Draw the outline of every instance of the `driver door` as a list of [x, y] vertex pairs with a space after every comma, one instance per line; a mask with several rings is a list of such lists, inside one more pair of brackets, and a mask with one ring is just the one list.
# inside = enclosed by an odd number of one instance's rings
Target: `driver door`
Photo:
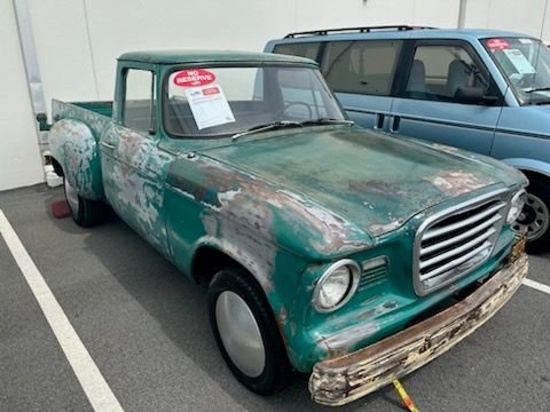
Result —
[[101, 141], [102, 165], [105, 193], [110, 205], [124, 221], [152, 244], [156, 248], [164, 254], [168, 251], [163, 207], [164, 197], [163, 184], [170, 156], [158, 148], [156, 109], [155, 73], [149, 70], [129, 68], [123, 72], [124, 84], [122, 95], [119, 117], [120, 122], [107, 130]]

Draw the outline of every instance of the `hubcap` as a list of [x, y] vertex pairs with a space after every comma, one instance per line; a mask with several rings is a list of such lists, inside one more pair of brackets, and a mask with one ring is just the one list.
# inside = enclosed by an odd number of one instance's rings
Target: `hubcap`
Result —
[[229, 291], [225, 291], [220, 294], [216, 303], [216, 320], [219, 333], [225, 349], [232, 361], [238, 369], [246, 375], [252, 378], [257, 377], [263, 372], [265, 365], [265, 350], [258, 325], [250, 309], [244, 300], [240, 296], [233, 292]]
[[78, 194], [74, 188], [69, 183], [67, 178], [64, 179], [64, 184], [65, 196], [70, 208], [73, 215], [73, 216], [77, 216], [79, 211], [79, 203]]
[[531, 241], [540, 238], [547, 230], [550, 223], [550, 214], [548, 208], [541, 199], [531, 193], [527, 193], [526, 203], [518, 219], [513, 226], [514, 230], [520, 233], [526, 233], [527, 239]]

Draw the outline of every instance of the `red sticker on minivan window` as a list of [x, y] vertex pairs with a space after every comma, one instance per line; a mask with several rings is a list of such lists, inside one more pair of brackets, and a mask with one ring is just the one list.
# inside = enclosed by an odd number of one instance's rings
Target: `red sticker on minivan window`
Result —
[[493, 39], [489, 39], [486, 43], [488, 48], [496, 50], [501, 50], [508, 49], [511, 45], [506, 41], [502, 39], [495, 38]]
[[194, 70], [184, 70], [177, 73], [173, 79], [174, 85], [181, 87], [194, 87], [208, 85], [216, 80], [215, 74], [207, 70], [201, 69]]

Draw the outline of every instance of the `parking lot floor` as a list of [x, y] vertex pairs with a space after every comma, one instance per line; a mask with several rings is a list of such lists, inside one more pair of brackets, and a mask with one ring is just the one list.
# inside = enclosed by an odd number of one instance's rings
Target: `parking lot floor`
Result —
[[[52, 201], [63, 198], [62, 190], [39, 185], [0, 193], [0, 207], [114, 396], [123, 411], [317, 411], [333, 409], [314, 404], [308, 399], [307, 376], [303, 376], [282, 393], [266, 398], [251, 394], [235, 380], [225, 365], [217, 349], [208, 323], [205, 288], [193, 284], [116, 217], [95, 229], [81, 229], [69, 219], [55, 219], [51, 212]], [[523, 285], [515, 296], [485, 325], [451, 351], [401, 381], [421, 411], [548, 411], [550, 404], [550, 295]], [[94, 408], [74, 371], [5, 240], [0, 236], [0, 411], [88, 411]], [[338, 410], [345, 411], [402, 411], [406, 409], [391, 386]], [[530, 278], [550, 287], [550, 254], [530, 257]]]

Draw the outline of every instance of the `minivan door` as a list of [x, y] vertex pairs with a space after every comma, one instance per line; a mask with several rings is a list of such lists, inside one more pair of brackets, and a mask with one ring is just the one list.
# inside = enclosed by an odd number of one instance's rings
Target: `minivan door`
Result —
[[371, 40], [333, 41], [326, 43], [321, 64], [322, 72], [344, 108], [351, 120], [364, 127], [373, 129], [386, 130], [393, 100], [391, 96], [394, 78], [403, 43], [401, 40], [387, 39], [389, 40]]
[[502, 108], [502, 96], [476, 52], [467, 42], [456, 40], [423, 40], [411, 44], [412, 49], [407, 55], [411, 57], [405, 61], [406, 66], [399, 89], [393, 103], [391, 117], [387, 128], [390, 133], [402, 134], [486, 154], [490, 153], [496, 127]]

